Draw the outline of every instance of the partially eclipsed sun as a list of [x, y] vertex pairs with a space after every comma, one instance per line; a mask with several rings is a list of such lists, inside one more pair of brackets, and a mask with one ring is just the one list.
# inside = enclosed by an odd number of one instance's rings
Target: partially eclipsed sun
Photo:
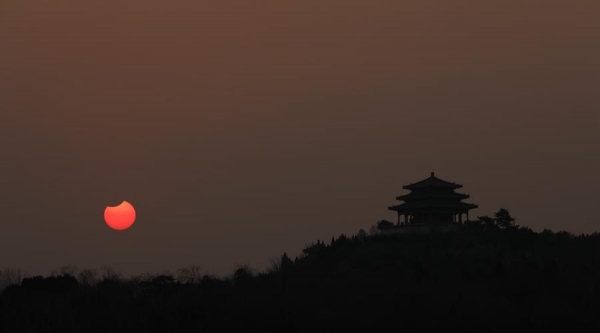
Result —
[[104, 212], [104, 217], [107, 225], [113, 229], [118, 230], [124, 230], [130, 228], [133, 224], [136, 218], [136, 212], [133, 206], [127, 201], [123, 201], [120, 205], [112, 207], [111, 206], [107, 206]]

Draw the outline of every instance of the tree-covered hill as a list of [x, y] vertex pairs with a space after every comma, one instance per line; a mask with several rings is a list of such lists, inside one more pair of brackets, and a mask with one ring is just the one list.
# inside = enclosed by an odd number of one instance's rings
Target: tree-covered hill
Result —
[[256, 274], [246, 267], [240, 267], [228, 278], [220, 279], [189, 269], [180, 271], [177, 276], [164, 275], [125, 279], [116, 274], [105, 274], [100, 278], [85, 278], [75, 272], [47, 277], [26, 278], [21, 283], [5, 288], [0, 296], [0, 332], [222, 332], [227, 331], [262, 332], [319, 332], [405, 330], [439, 329], [496, 332], [509, 330], [544, 331], [561, 327], [570, 331], [600, 329], [600, 234], [574, 236], [565, 232], [555, 233], [548, 231], [539, 233], [512, 225], [503, 226], [480, 219], [464, 226], [456, 233], [405, 234], [389, 236], [369, 236], [363, 231], [352, 237], [340, 236], [326, 243], [320, 241], [306, 248], [302, 256], [293, 260], [285, 254], [269, 271]]

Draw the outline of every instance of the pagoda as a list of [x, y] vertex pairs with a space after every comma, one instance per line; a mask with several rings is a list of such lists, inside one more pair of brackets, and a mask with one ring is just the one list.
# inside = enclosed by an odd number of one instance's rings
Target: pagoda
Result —
[[462, 188], [462, 185], [450, 182], [437, 178], [432, 171], [430, 177], [418, 182], [403, 186], [403, 189], [412, 191], [407, 194], [399, 196], [395, 199], [405, 202], [401, 204], [392, 206], [387, 209], [397, 212], [398, 217], [397, 224], [382, 229], [383, 233], [384, 229], [415, 228], [424, 227], [429, 230], [433, 227], [444, 229], [452, 229], [459, 224], [463, 222], [463, 215], [469, 220], [469, 210], [479, 207], [473, 204], [462, 202], [462, 200], [469, 198], [469, 195], [455, 192], [456, 189]]

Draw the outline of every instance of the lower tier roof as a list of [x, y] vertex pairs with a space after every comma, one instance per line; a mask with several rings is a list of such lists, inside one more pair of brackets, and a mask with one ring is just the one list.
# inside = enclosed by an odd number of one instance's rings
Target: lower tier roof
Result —
[[457, 212], [466, 211], [477, 208], [478, 206], [473, 204], [461, 202], [443, 202], [430, 201], [428, 202], [413, 202], [405, 203], [400, 205], [390, 206], [388, 209], [393, 211], [411, 213], [411, 212], [434, 211], [444, 211]]

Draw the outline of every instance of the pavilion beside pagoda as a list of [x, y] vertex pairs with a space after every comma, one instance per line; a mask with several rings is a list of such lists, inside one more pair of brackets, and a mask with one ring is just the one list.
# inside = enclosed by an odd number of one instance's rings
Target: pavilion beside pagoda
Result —
[[473, 204], [462, 202], [462, 200], [469, 198], [469, 195], [455, 192], [456, 189], [462, 188], [462, 185], [438, 179], [432, 171], [430, 178], [417, 182], [402, 187], [412, 192], [399, 196], [395, 199], [405, 202], [401, 204], [392, 206], [387, 209], [397, 212], [397, 221], [396, 225], [381, 226], [381, 233], [405, 232], [409, 229], [416, 231], [437, 230], [453, 230], [463, 222], [463, 217], [469, 218], [469, 210], [479, 207]]

